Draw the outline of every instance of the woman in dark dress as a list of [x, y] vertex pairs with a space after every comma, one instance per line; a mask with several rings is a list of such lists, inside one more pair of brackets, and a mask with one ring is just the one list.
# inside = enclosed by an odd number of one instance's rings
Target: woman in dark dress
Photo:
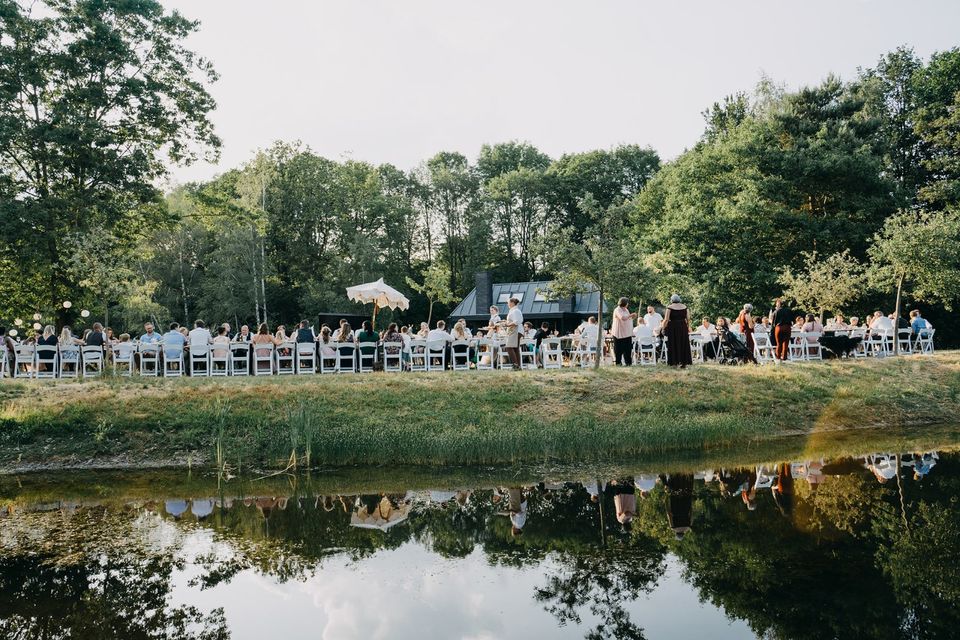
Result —
[[671, 303], [666, 309], [666, 314], [661, 327], [662, 335], [667, 337], [668, 362], [669, 366], [678, 366], [682, 368], [692, 364], [692, 357], [689, 337], [690, 329], [688, 308], [682, 304], [680, 296], [675, 294], [671, 298]]
[[755, 344], [753, 336], [755, 325], [755, 321], [752, 315], [753, 306], [750, 304], [745, 304], [737, 319], [737, 323], [740, 327], [740, 331], [744, 338], [747, 348], [751, 354], [754, 352]]

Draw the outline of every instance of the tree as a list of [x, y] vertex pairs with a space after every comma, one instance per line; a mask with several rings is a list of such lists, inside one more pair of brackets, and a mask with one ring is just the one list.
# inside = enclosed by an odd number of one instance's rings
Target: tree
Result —
[[[902, 212], [889, 218], [874, 238], [868, 253], [874, 264], [870, 280], [878, 287], [895, 288], [895, 325], [900, 316], [901, 303], [905, 287], [910, 287], [910, 296], [916, 300], [931, 303], [941, 303], [949, 310], [953, 302], [960, 297], [960, 212], [955, 208], [949, 211], [933, 213]], [[895, 353], [899, 352], [899, 341], [895, 339]]]
[[[581, 238], [577, 238], [573, 229], [566, 227], [557, 228], [545, 239], [543, 247], [547, 268], [554, 275], [549, 294], [556, 296], [572, 295], [595, 290], [599, 293], [597, 315], [600, 328], [597, 338], [597, 353], [601, 355], [603, 346], [604, 300], [618, 286], [620, 295], [637, 295], [651, 289], [653, 276], [640, 260], [637, 253], [628, 241], [624, 224], [627, 217], [627, 207], [621, 204], [603, 210], [592, 196], [587, 196], [579, 205], [582, 210], [590, 214], [591, 223]], [[594, 368], [598, 367], [602, 357], [594, 358]]]
[[846, 305], [862, 296], [867, 288], [867, 281], [862, 264], [850, 255], [849, 249], [821, 259], [816, 252], [803, 252], [804, 264], [803, 269], [795, 273], [790, 267], [786, 267], [777, 281], [784, 286], [784, 295], [793, 300], [800, 308], [818, 312], [821, 324], [827, 309], [836, 312], [841, 311]]
[[41, 0], [34, 2], [3, 0], [0, 4], [0, 166], [0, 216], [3, 239], [17, 250], [18, 258], [38, 265], [45, 273], [47, 298], [64, 320], [64, 311], [56, 303], [81, 289], [70, 277], [64, 240], [67, 233], [97, 229], [107, 233], [128, 234], [157, 223], [155, 208], [138, 206], [160, 199], [156, 183], [166, 172], [164, 159], [187, 164], [206, 152], [213, 157], [219, 144], [207, 115], [216, 105], [204, 85], [217, 77], [210, 64], [182, 44], [198, 25], [153, 0], [130, 3], [119, 0]]
[[443, 304], [452, 304], [460, 299], [450, 290], [450, 273], [448, 267], [440, 262], [435, 262], [423, 271], [423, 283], [418, 283], [410, 277], [405, 278], [407, 283], [414, 291], [423, 294], [427, 299], [429, 305], [427, 323], [429, 327], [431, 323], [433, 307], [436, 302]]

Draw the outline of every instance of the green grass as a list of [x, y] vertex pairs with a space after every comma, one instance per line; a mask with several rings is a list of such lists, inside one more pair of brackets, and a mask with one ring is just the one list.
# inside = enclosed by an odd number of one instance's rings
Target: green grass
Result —
[[158, 380], [109, 378], [97, 381], [71, 382], [3, 381], [0, 385], [0, 469], [34, 462], [68, 466], [92, 460], [113, 464], [213, 464], [218, 441], [224, 462], [234, 465], [286, 466], [293, 452], [303, 465], [308, 451], [311, 464], [472, 464], [619, 459], [673, 452], [741, 448], [792, 435], [814, 441], [864, 427], [911, 427], [956, 424], [960, 400], [960, 352], [945, 352], [932, 356], [759, 367], [696, 366], [686, 370], [604, 368], [597, 372], [571, 370], [515, 373], [367, 374], [360, 376]]

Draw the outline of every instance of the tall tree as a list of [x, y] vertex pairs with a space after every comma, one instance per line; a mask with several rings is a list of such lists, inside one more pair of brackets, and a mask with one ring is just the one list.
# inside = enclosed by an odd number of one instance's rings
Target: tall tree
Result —
[[51, 305], [79, 291], [78, 284], [70, 279], [63, 240], [67, 233], [99, 229], [109, 233], [129, 234], [153, 223], [140, 217], [157, 209], [137, 206], [160, 198], [155, 181], [166, 173], [164, 159], [188, 164], [204, 152], [214, 156], [219, 143], [207, 116], [215, 104], [204, 85], [216, 79], [212, 66], [183, 45], [198, 25], [153, 0], [132, 3], [119, 0], [1, 0], [0, 5], [0, 159], [0, 220], [4, 222], [3, 234], [19, 258], [36, 263], [45, 273], [46, 295]]
[[817, 312], [822, 324], [825, 310], [830, 310], [836, 313], [842, 311], [846, 305], [864, 296], [867, 291], [867, 281], [862, 264], [850, 255], [848, 250], [825, 257], [820, 256], [815, 252], [803, 252], [804, 264], [802, 269], [795, 272], [788, 266], [777, 281], [784, 286], [784, 295], [795, 302], [799, 308]]

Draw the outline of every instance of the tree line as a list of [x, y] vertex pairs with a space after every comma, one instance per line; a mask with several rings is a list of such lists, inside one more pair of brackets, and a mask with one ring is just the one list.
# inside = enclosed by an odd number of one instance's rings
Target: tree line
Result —
[[473, 287], [473, 273], [488, 269], [498, 282], [556, 279], [558, 290], [593, 282], [610, 298], [625, 294], [657, 301], [679, 291], [699, 315], [733, 314], [744, 302], [762, 306], [784, 291], [804, 309], [817, 312], [894, 307], [895, 299], [948, 306], [960, 293], [960, 49], [939, 52], [924, 61], [908, 48], [899, 48], [845, 81], [831, 75], [818, 84], [791, 92], [764, 77], [753, 91], [730, 94], [704, 111], [704, 131], [688, 150], [666, 163], [651, 148], [632, 144], [552, 158], [526, 141], [484, 145], [475, 158], [444, 150], [411, 169], [322, 157], [300, 142], [278, 142], [216, 178], [163, 193], [157, 186], [171, 165], [216, 157], [220, 144], [208, 116], [215, 105], [206, 87], [217, 79], [213, 66], [183, 45], [197, 24], [155, 2], [73, 0], [35, 3], [0, 1], [0, 155], [0, 319], [29, 318], [36, 312], [69, 324], [84, 307], [117, 327], [133, 329], [146, 319], [289, 323], [327, 311], [361, 311], [345, 299], [344, 287], [381, 277], [410, 295], [413, 307], [396, 319], [420, 320], [433, 300], [444, 314]]

